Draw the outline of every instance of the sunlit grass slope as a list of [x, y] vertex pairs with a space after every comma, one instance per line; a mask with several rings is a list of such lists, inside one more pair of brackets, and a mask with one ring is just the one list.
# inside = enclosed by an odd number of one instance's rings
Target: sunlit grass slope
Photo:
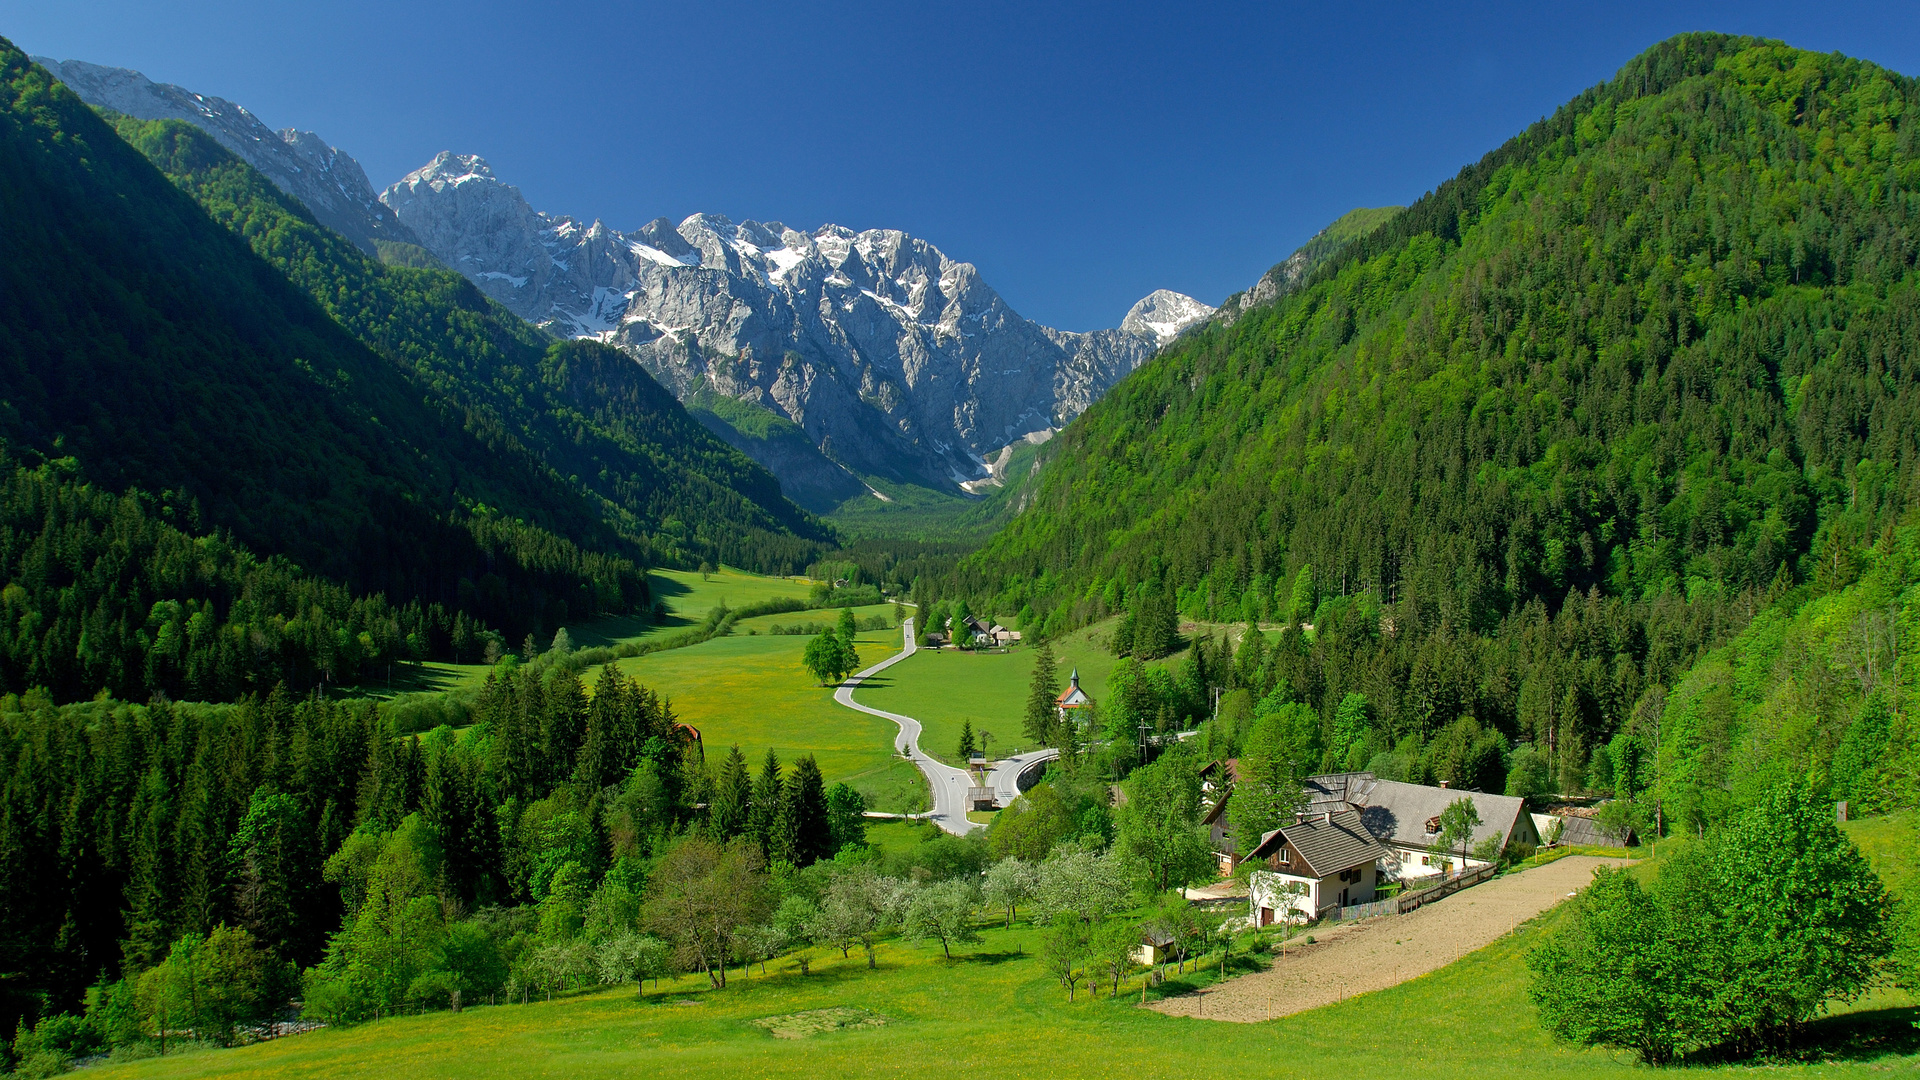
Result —
[[[731, 745], [738, 744], [755, 769], [769, 747], [789, 764], [802, 754], [814, 753], [828, 782], [843, 780], [866, 786], [858, 781], [885, 773], [893, 764], [894, 724], [835, 704], [832, 688], [817, 686], [800, 663], [808, 636], [736, 634], [685, 648], [667, 650], [618, 661], [620, 671], [669, 698], [679, 719], [700, 729], [708, 760], [716, 765]], [[900, 649], [898, 629], [864, 631], [856, 639], [863, 664], [875, 663]], [[804, 612], [777, 617], [788, 621], [831, 620], [832, 613]], [[590, 688], [598, 675], [598, 668], [582, 673]]]
[[[657, 623], [639, 615], [593, 620], [566, 628], [575, 646], [581, 648], [637, 643], [682, 632], [702, 620], [710, 610], [722, 603], [735, 609], [772, 599], [806, 599], [814, 583], [804, 578], [769, 577], [725, 566], [705, 576], [695, 571], [653, 570], [647, 576], [654, 599], [665, 603], [669, 617]], [[394, 692], [475, 690], [484, 682], [488, 669], [485, 665], [429, 662], [392, 687], [376, 684], [362, 689], [382, 698]], [[787, 623], [830, 618], [820, 613], [785, 616]], [[509, 651], [518, 651], [519, 643], [508, 643]]]
[[[683, 978], [637, 1000], [632, 989], [588, 993], [543, 1003], [390, 1020], [235, 1050], [97, 1070], [102, 1080], [204, 1077], [293, 1078], [349, 1076], [647, 1078], [784, 1077], [1069, 1077], [1184, 1078], [1205, 1076], [1620, 1077], [1646, 1076], [1627, 1056], [1558, 1046], [1541, 1033], [1525, 994], [1524, 951], [1539, 939], [1532, 924], [1442, 970], [1397, 987], [1277, 1021], [1247, 1025], [1168, 1016], [1137, 1008], [1138, 981], [1118, 1000], [1089, 1001], [1084, 986], [1073, 1005], [1036, 959], [1040, 934], [1026, 927], [986, 930], [982, 944], [962, 947], [949, 965], [937, 949], [882, 944], [878, 971], [868, 972], [857, 949], [849, 960], [823, 949], [809, 978], [774, 967], [719, 992], [707, 991], [703, 979]], [[1832, 1048], [1827, 1061], [1771, 1067], [1770, 1076], [1879, 1076], [1920, 1067], [1920, 1057], [1847, 1042], [1842, 1032], [1904, 1030], [1913, 1013], [1903, 999], [1883, 998], [1816, 1025], [1816, 1036]], [[888, 1019], [884, 1026], [819, 1035], [803, 1041], [776, 1040], [750, 1021], [834, 1006], [866, 1010]]]

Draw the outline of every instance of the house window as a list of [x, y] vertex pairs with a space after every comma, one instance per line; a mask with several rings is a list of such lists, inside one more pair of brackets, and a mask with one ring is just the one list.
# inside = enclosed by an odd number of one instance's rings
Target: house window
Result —
[[1426, 866], [1431, 865], [1431, 856], [1421, 856], [1421, 865]]

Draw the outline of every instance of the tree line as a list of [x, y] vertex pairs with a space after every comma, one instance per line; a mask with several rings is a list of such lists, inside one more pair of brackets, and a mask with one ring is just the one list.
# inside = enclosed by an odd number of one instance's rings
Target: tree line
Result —
[[116, 497], [86, 483], [70, 459], [23, 468], [0, 456], [0, 611], [0, 690], [16, 693], [39, 687], [59, 701], [83, 700], [101, 692], [132, 701], [162, 694], [177, 700], [228, 701], [284, 683], [291, 687], [335, 686], [387, 675], [393, 667], [431, 658], [472, 662], [516, 629], [528, 633], [576, 613], [645, 609], [650, 596], [643, 571], [624, 559], [585, 552], [554, 536], [498, 519], [469, 522], [483, 564], [520, 569], [508, 575], [476, 571], [442, 602], [392, 604], [381, 594], [363, 595], [303, 571], [285, 558], [259, 558], [223, 531], [200, 532], [197, 508], [130, 492]]

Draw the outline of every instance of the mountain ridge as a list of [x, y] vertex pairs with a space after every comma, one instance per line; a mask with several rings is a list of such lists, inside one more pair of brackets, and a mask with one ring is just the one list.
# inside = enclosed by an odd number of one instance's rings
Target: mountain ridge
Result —
[[176, 85], [154, 82], [135, 70], [30, 56], [87, 102], [142, 120], [184, 120], [206, 131], [228, 150], [264, 174], [283, 191], [301, 201], [321, 223], [345, 236], [369, 254], [378, 255], [379, 243], [418, 245], [418, 241], [381, 202], [358, 161], [312, 132], [286, 128], [275, 132], [242, 106], [215, 96], [197, 94]]
[[661, 217], [629, 233], [537, 211], [480, 157], [443, 152], [380, 195], [429, 251], [516, 313], [561, 335], [597, 338], [628, 351], [685, 400], [701, 386], [774, 412], [801, 428], [834, 463], [850, 471], [947, 490], [986, 474], [985, 455], [1027, 434], [1063, 424], [1180, 331], [1213, 313], [1208, 305], [1163, 289], [1141, 300], [1119, 328], [1083, 333], [1052, 330], [1018, 316], [967, 264], [902, 231], [825, 225], [810, 231], [700, 212], [675, 224]]
[[691, 566], [705, 560], [791, 571], [807, 563], [806, 548], [825, 540], [825, 530], [782, 497], [772, 476], [718, 442], [644, 371], [613, 350], [590, 341], [557, 343], [481, 295], [467, 280], [444, 269], [388, 266], [307, 217], [301, 203], [227, 151], [203, 129], [174, 120], [146, 121], [114, 116], [118, 133], [314, 300], [370, 348], [469, 412], [472, 425], [539, 463], [552, 487], [578, 492], [646, 552], [650, 561]]
[[[1596, 755], [1641, 753], [1639, 718], [1659, 716], [1660, 690], [1780, 595], [1845, 587], [1869, 560], [1860, 553], [1914, 506], [1920, 451], [1920, 372], [1908, 347], [1920, 320], [1920, 82], [1861, 61], [1724, 35], [1682, 35], [1654, 47], [1312, 269], [1275, 299], [1186, 335], [1056, 436], [1029, 506], [957, 571], [955, 586], [982, 610], [1032, 610], [1044, 634], [1166, 602], [1194, 621], [1312, 624], [1315, 634], [1283, 633], [1276, 657], [1285, 693], [1330, 723], [1345, 694], [1363, 694], [1373, 720], [1328, 750], [1333, 767], [1363, 767], [1379, 755], [1416, 761], [1429, 741], [1489, 729], [1538, 749], [1564, 791], [1581, 788]], [[1838, 706], [1809, 721], [1811, 745], [1828, 746], [1851, 718]], [[1712, 792], [1696, 791], [1688, 813], [1704, 825], [1715, 812]]]

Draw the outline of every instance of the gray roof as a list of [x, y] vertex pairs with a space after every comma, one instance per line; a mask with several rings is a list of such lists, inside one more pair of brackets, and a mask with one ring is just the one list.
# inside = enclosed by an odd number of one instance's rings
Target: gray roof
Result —
[[1525, 811], [1525, 802], [1520, 798], [1374, 779], [1359, 805], [1359, 812], [1370, 832], [1384, 841], [1414, 847], [1434, 847], [1439, 843], [1437, 835], [1425, 831], [1428, 821], [1439, 816], [1450, 804], [1462, 798], [1472, 799], [1482, 823], [1473, 830], [1470, 846], [1496, 834], [1507, 840]]
[[1349, 773], [1324, 774], [1307, 777], [1302, 782], [1304, 793], [1310, 803], [1327, 802], [1344, 802], [1360, 805], [1366, 804], [1368, 795], [1378, 782], [1374, 774], [1367, 772], [1347, 772]]
[[1324, 878], [1359, 865], [1370, 864], [1389, 854], [1368, 830], [1359, 811], [1348, 810], [1309, 817], [1296, 824], [1286, 825], [1265, 835], [1253, 853], [1253, 857], [1265, 857], [1278, 851], [1282, 838], [1302, 856], [1316, 876]]
[[1563, 823], [1563, 832], [1559, 839], [1562, 844], [1609, 847], [1621, 847], [1630, 846], [1635, 838], [1630, 828], [1624, 836], [1607, 831], [1591, 818], [1572, 815], [1552, 815]]

